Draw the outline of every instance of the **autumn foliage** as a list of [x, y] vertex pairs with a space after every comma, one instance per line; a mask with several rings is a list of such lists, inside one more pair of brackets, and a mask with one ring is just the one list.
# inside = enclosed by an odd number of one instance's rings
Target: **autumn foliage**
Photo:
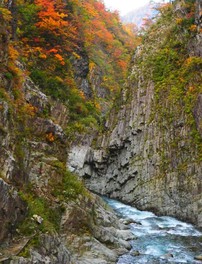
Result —
[[[98, 118], [99, 113], [103, 110], [100, 102], [107, 101], [103, 104], [109, 104], [120, 90], [122, 84], [127, 72], [128, 63], [132, 52], [139, 43], [133, 31], [128, 27], [121, 24], [118, 13], [108, 11], [102, 1], [94, 0], [69, 0], [65, 1], [61, 0], [15, 0], [16, 12], [8, 11], [7, 0], [5, 6], [0, 7], [7, 20], [11, 20], [11, 25], [15, 21], [17, 40], [16, 46], [20, 47], [16, 53], [19, 57], [12, 60], [18, 59], [25, 63], [30, 76], [43, 92], [55, 99], [60, 99], [69, 107], [71, 119], [75, 121], [81, 118]], [[84, 77], [90, 86], [93, 78], [98, 78], [100, 89], [104, 90], [105, 97], [100, 99], [96, 87], [92, 88], [91, 95], [86, 95], [81, 89], [80, 84], [81, 80], [75, 65], [82, 65], [83, 61], [88, 63], [86, 72]], [[15, 47], [11, 53], [15, 55]]]
[[[46, 59], [49, 57], [54, 57], [61, 65], [65, 65], [65, 55], [70, 55], [70, 53], [78, 54], [82, 44], [86, 49], [90, 56], [94, 56], [94, 50], [98, 48], [104, 49], [110, 58], [109, 63], [116, 61], [116, 67], [125, 73], [127, 67], [127, 63], [129, 58], [128, 51], [134, 48], [135, 42], [134, 34], [132, 35], [126, 30], [121, 25], [118, 14], [107, 11], [104, 5], [101, 1], [91, 0], [79, 1], [75, 0], [71, 0], [66, 3], [60, 0], [34, 0], [34, 3], [29, 4], [26, 2], [20, 5], [22, 17], [30, 27], [28, 27], [34, 31], [29, 31], [30, 37], [24, 35], [23, 30], [24, 26], [22, 21], [20, 26], [22, 30], [21, 34], [23, 42], [27, 45], [26, 56], [33, 56], [33, 52], [41, 59]], [[27, 18], [28, 16], [32, 16], [32, 18]]]

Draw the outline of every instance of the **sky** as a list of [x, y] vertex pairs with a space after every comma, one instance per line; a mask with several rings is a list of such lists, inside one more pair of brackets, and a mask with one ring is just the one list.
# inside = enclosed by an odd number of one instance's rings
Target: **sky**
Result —
[[[124, 15], [129, 12], [140, 7], [144, 6], [144, 5], [149, 3], [151, 1], [149, 0], [105, 0], [102, 2], [104, 2], [106, 7], [112, 10], [118, 10], [120, 13], [120, 15]], [[157, 0], [153, 1], [156, 2], [161, 2], [163, 1]]]

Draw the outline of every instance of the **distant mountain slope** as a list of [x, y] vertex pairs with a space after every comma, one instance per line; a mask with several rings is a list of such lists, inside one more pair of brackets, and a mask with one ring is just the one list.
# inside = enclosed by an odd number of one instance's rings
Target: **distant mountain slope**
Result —
[[154, 8], [154, 5], [152, 4], [148, 4], [138, 9], [136, 9], [132, 11], [121, 17], [122, 21], [125, 23], [135, 23], [138, 27], [139, 28], [141, 27], [143, 23], [143, 19], [146, 18], [151, 18], [157, 14], [157, 12]]

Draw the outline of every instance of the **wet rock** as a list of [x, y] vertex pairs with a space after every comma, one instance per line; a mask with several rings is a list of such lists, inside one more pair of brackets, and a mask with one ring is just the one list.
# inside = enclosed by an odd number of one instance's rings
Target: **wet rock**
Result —
[[166, 259], [173, 258], [174, 257], [172, 253], [168, 253], [162, 256], [162, 257]]
[[90, 264], [88, 263], [95, 264], [108, 264], [108, 261], [101, 259], [97, 258], [99, 259], [89, 258], [85, 258], [87, 259], [82, 259], [81, 261], [79, 260], [78, 259], [77, 264]]
[[131, 232], [132, 231], [126, 230], [117, 230], [116, 235], [117, 233], [117, 236], [126, 241], [131, 240], [135, 237], [134, 236]]
[[140, 252], [138, 251], [133, 251], [129, 254], [135, 257], [140, 255]]
[[141, 225], [143, 225], [141, 223], [132, 219], [128, 218], [129, 219], [121, 219], [121, 222], [126, 225], [132, 224]]
[[120, 244], [125, 251], [126, 254], [127, 252], [127, 251], [131, 250], [132, 247], [130, 243], [127, 241], [123, 239], [120, 239], [118, 240], [119, 246]]
[[202, 261], [202, 255], [197, 255], [199, 256], [195, 256], [194, 259], [197, 260]]

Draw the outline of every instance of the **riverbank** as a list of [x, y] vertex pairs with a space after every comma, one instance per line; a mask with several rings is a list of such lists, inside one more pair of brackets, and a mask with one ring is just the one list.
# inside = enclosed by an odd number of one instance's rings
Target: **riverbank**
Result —
[[104, 199], [117, 213], [123, 220], [124, 223], [129, 223], [130, 228], [136, 239], [131, 241], [132, 248], [130, 252], [120, 257], [118, 264], [155, 264], [175, 263], [180, 264], [184, 263], [189, 264], [197, 264], [202, 263], [199, 259], [202, 254], [202, 233], [189, 223], [182, 222], [172, 217], [164, 216], [159, 217], [150, 212], [144, 211], [140, 211], [130, 206], [121, 203], [115, 200], [104, 198]]

